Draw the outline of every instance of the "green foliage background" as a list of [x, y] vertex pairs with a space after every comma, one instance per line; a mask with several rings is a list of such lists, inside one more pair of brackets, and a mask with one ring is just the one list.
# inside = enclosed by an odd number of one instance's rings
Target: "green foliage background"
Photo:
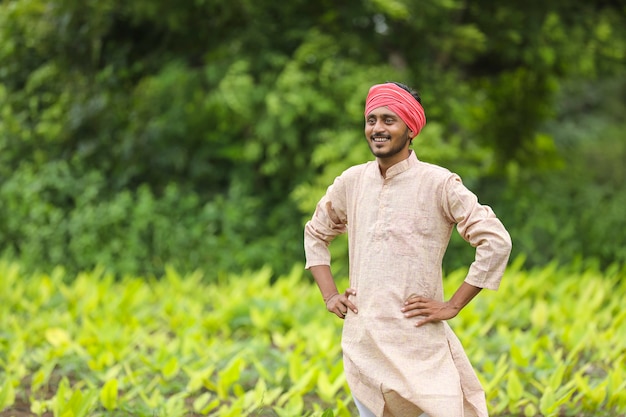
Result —
[[[117, 279], [100, 268], [71, 276], [58, 267], [50, 273], [27, 275], [17, 264], [0, 263], [0, 415], [8, 417], [29, 411], [32, 416], [86, 416], [185, 417], [206, 415], [216, 417], [350, 417], [357, 414], [343, 371], [340, 340], [342, 321], [325, 311], [317, 286], [309, 280], [300, 264], [272, 283], [272, 271], [268, 268], [240, 275], [226, 275], [209, 282], [199, 271], [184, 276], [171, 268], [160, 278], [127, 276]], [[486, 391], [490, 415], [497, 417], [622, 417], [626, 416], [626, 314], [623, 308], [626, 285], [624, 268], [611, 267], [601, 273], [597, 264], [578, 262], [562, 268], [553, 263], [542, 268], [522, 269], [524, 258], [513, 260], [498, 292], [484, 292], [449, 322], [461, 340]], [[458, 269], [444, 277], [445, 292], [450, 295], [464, 278], [467, 269]]]
[[[625, 8], [619, 1], [506, 2], [445, 0], [422, 2], [403, 0], [289, 1], [199, 0], [184, 2], [145, 0], [132, 1], [6, 0], [0, 3], [0, 255], [20, 261], [26, 268], [48, 270], [59, 264], [74, 272], [103, 265], [116, 274], [161, 275], [168, 264], [185, 271], [203, 269], [213, 279], [226, 271], [256, 269], [267, 264], [279, 275], [302, 259], [302, 227], [328, 183], [345, 168], [371, 158], [362, 138], [362, 105], [369, 85], [395, 79], [420, 89], [429, 122], [414, 147], [420, 158], [456, 170], [484, 202], [493, 206], [513, 235], [515, 254], [526, 253], [528, 266], [596, 257], [604, 266], [626, 260], [626, 236], [623, 231], [625, 139]], [[446, 259], [447, 270], [469, 263], [471, 252], [462, 241], [454, 240]], [[346, 259], [340, 247], [334, 257]]]
[[[5, 0], [0, 3], [0, 258], [18, 262], [0, 264], [0, 411], [25, 408], [38, 415], [232, 415], [349, 415], [353, 408], [341, 368], [337, 323], [320, 314], [319, 293], [302, 272], [302, 227], [328, 185], [344, 168], [372, 159], [363, 139], [363, 104], [369, 86], [392, 79], [420, 90], [429, 123], [413, 145], [419, 158], [455, 170], [484, 203], [491, 205], [512, 234], [515, 260], [496, 295], [482, 295], [454, 321], [485, 386], [493, 415], [625, 415], [624, 295], [626, 162], [626, 5], [614, 0], [579, 1], [346, 0], [342, 1], [158, 0]], [[445, 259], [447, 291], [456, 287], [472, 257], [472, 249], [455, 235]], [[346, 247], [340, 243], [332, 247], [338, 279], [346, 279]]]

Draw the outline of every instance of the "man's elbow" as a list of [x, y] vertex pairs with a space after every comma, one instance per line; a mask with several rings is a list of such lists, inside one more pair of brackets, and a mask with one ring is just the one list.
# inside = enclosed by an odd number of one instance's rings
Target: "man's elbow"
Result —
[[509, 257], [512, 250], [512, 240], [509, 233], [507, 232], [506, 232], [502, 235], [498, 245], [498, 249], [500, 253], [508, 258]]

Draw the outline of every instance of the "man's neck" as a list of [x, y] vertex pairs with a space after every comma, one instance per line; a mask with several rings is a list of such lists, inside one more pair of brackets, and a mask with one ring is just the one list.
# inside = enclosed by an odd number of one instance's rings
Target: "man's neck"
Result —
[[403, 161], [407, 159], [411, 154], [411, 149], [406, 149], [406, 152], [402, 152], [397, 154], [392, 157], [388, 158], [377, 158], [377, 160], [380, 172], [383, 178], [387, 178], [386, 177], [387, 170], [398, 163]]

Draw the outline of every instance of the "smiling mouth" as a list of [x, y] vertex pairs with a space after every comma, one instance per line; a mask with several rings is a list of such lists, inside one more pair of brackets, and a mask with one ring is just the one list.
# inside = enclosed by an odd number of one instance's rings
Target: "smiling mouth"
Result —
[[371, 140], [376, 143], [382, 143], [386, 142], [390, 140], [390, 137], [371, 137]]

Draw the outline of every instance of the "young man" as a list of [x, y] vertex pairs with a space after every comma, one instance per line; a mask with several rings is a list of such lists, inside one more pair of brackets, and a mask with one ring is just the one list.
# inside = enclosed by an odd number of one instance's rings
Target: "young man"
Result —
[[[387, 83], [372, 86], [367, 97], [365, 112], [365, 137], [376, 160], [349, 168], [334, 180], [305, 228], [306, 268], [310, 270], [319, 287], [328, 310], [344, 320], [342, 347], [346, 377], [361, 416], [392, 417], [416, 417], [424, 413], [430, 417], [479, 417], [488, 416], [484, 392], [460, 343], [445, 320], [452, 318], [484, 288], [497, 289], [509, 258], [511, 241], [508, 233], [489, 207], [479, 204], [477, 197], [465, 187], [458, 176], [441, 167], [419, 161], [409, 146], [426, 123], [425, 115], [418, 95], [402, 84]], [[460, 235], [476, 249], [476, 256], [463, 283], [448, 301], [444, 301], [441, 264], [455, 224]], [[347, 232], [349, 241], [350, 288], [339, 294], [331, 272], [328, 245], [338, 235]]]

